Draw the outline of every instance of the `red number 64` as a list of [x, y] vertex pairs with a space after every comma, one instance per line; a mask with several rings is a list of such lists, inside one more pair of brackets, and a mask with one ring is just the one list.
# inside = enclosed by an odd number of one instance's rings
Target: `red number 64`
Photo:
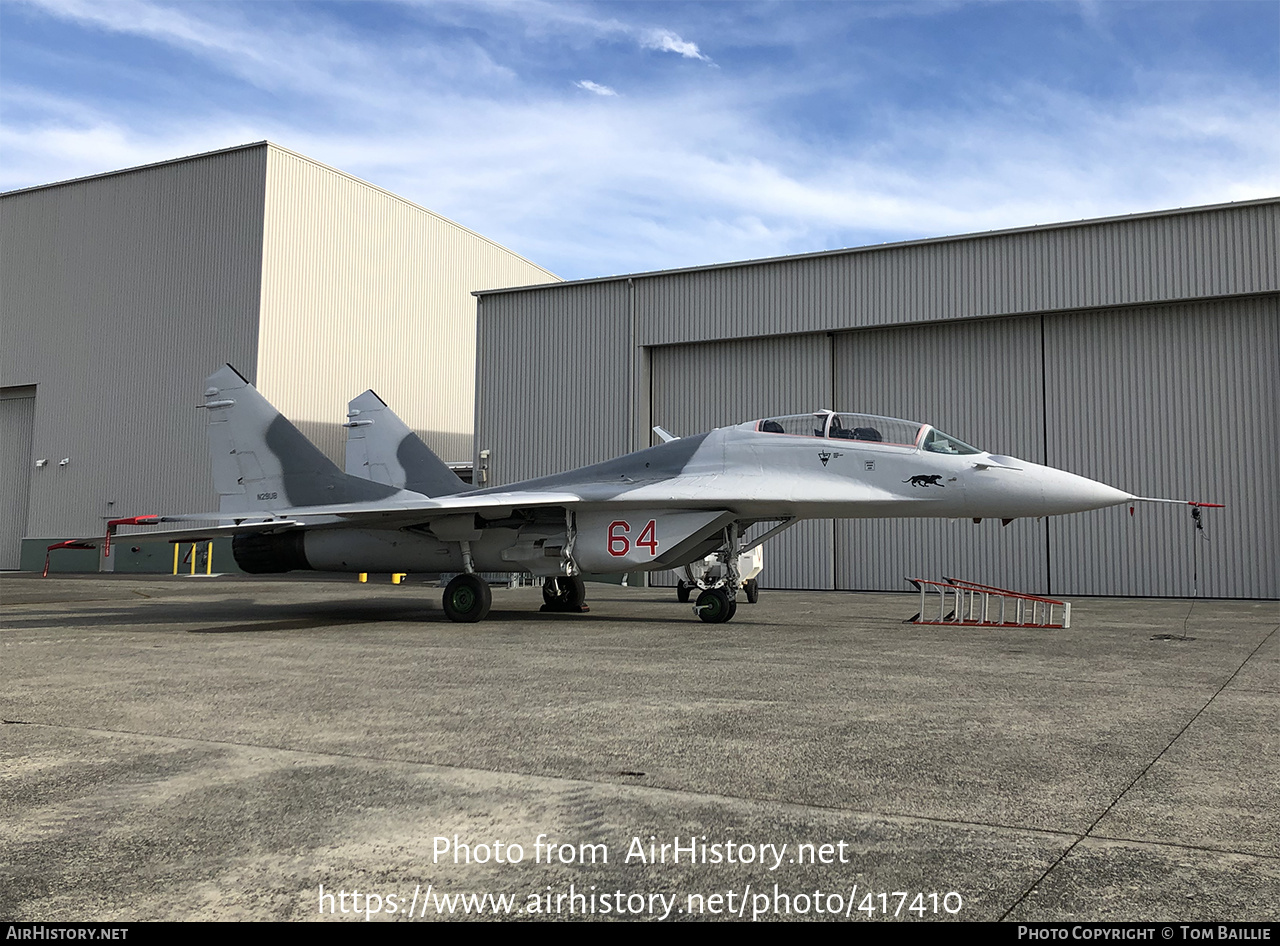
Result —
[[[615, 520], [608, 526], [607, 541], [609, 554], [614, 557], [625, 557], [629, 552], [631, 547], [629, 522], [625, 520]], [[651, 519], [646, 524], [635, 542], [636, 548], [646, 548], [652, 557], [656, 557], [659, 543], [656, 537], [656, 520]]]

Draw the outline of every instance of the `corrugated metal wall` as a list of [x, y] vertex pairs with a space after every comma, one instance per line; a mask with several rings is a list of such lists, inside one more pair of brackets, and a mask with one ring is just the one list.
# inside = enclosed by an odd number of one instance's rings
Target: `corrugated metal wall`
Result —
[[488, 485], [500, 485], [590, 464], [629, 452], [631, 437], [629, 389], [633, 364], [630, 327], [630, 297], [625, 281], [581, 286], [562, 292], [556, 287], [530, 292], [498, 294], [481, 298], [478, 356], [485, 369], [477, 386], [476, 451], [491, 449]]
[[0, 569], [16, 569], [19, 565], [22, 538], [25, 534], [28, 516], [29, 486], [35, 460], [31, 451], [34, 424], [35, 388], [31, 386], [0, 388]]
[[[984, 450], [1044, 462], [1041, 363], [1041, 330], [1039, 316], [1008, 319], [972, 321], [842, 333], [834, 336], [836, 408], [925, 421]], [[1047, 591], [1046, 525], [1034, 520], [1018, 520], [1003, 528], [997, 519], [975, 524], [968, 520], [840, 520], [835, 529], [837, 587], [844, 589], [905, 590], [904, 577], [939, 578], [944, 575], [1035, 592]]]
[[[1040, 319], [1022, 318], [653, 348], [653, 420], [675, 432], [691, 433], [760, 416], [803, 412], [826, 407], [927, 421], [970, 442], [1039, 462], [1043, 459]], [[768, 543], [764, 587], [902, 590], [904, 576], [956, 576], [1041, 591], [1047, 587], [1046, 523], [1022, 520], [1004, 528], [997, 522], [894, 520], [821, 520], [801, 525]]]
[[255, 146], [62, 185], [9, 193], [0, 198], [0, 238], [3, 242], [0, 367], [5, 386], [37, 384], [32, 452], [52, 462], [31, 475], [28, 535], [56, 537], [98, 533], [107, 515], [207, 509], [212, 493], [200, 400], [202, 379], [223, 360], [251, 368], [256, 361], [266, 147]]
[[557, 277], [489, 240], [389, 192], [273, 145], [268, 154], [258, 378], [262, 392], [341, 465], [347, 401], [371, 386], [444, 460], [470, 460], [474, 417], [476, 312], [473, 290], [551, 282]]
[[[789, 397], [815, 379], [831, 385], [830, 395], [799, 403], [798, 410], [827, 406], [926, 420], [973, 443], [1154, 495], [1227, 501], [1230, 510], [1207, 513], [1212, 542], [1200, 547], [1200, 594], [1280, 598], [1280, 504], [1269, 488], [1276, 480], [1280, 263], [1280, 200], [1273, 200], [673, 273], [653, 274], [482, 296], [479, 426], [496, 455], [519, 452], [521, 465], [499, 483], [582, 464], [641, 446], [648, 420], [683, 432], [780, 410], [754, 397], [746, 380]], [[827, 551], [820, 535], [805, 535], [794, 555], [771, 542], [767, 580], [774, 587], [902, 588], [907, 572], [940, 573], [1057, 594], [1184, 595], [1191, 591], [1186, 509], [1145, 506], [1133, 520], [1117, 509], [1035, 523], [837, 522]], [[503, 415], [561, 410], [566, 385], [601, 434], [568, 450], [560, 434], [540, 441]], [[552, 360], [543, 327], [552, 326], [569, 358]], [[617, 437], [632, 412], [633, 441]], [[653, 418], [636, 407], [648, 389]]]
[[5, 386], [38, 384], [31, 451], [52, 461], [31, 475], [27, 537], [95, 535], [106, 517], [138, 513], [199, 511], [214, 504], [201, 402], [202, 379], [225, 361], [234, 364], [340, 462], [346, 401], [371, 385], [447, 459], [468, 459], [472, 453], [475, 323], [473, 290], [554, 280], [549, 273], [484, 238], [380, 189], [266, 142], [190, 158], [0, 196], [0, 235], [3, 239], [3, 333], [0, 368]]
[[1113, 509], [1049, 520], [1054, 593], [1190, 596], [1197, 569], [1199, 595], [1231, 597], [1280, 597], [1280, 452], [1280, 296], [1046, 317], [1047, 462], [1143, 495], [1226, 503], [1228, 508], [1206, 510], [1204, 536], [1196, 534], [1187, 508], [1138, 504], [1133, 519]]
[[949, 575], [1038, 593], [1177, 596], [1280, 597], [1280, 506], [1271, 487], [1280, 475], [1280, 413], [1280, 300], [1273, 296], [1197, 303], [658, 348], [652, 351], [654, 419], [675, 431], [690, 432], [754, 417], [826, 407], [924, 420], [985, 449], [1055, 466], [1145, 495], [1227, 503], [1227, 509], [1206, 512], [1206, 533], [1197, 534], [1187, 507], [1139, 505], [1133, 518], [1123, 508], [1011, 523], [938, 520], [843, 520], [803, 526], [768, 545], [765, 586], [782, 588], [831, 587], [853, 590], [902, 590], [904, 578]]
[[[758, 417], [801, 413], [829, 406], [832, 389], [831, 343], [825, 334], [657, 348], [652, 350], [652, 421], [679, 435], [688, 435]], [[833, 521], [817, 520], [798, 524], [766, 544], [766, 569], [760, 578], [763, 588], [834, 588]], [[653, 584], [675, 584], [672, 573], [662, 573], [652, 577]]]
[[1280, 290], [1280, 200], [1241, 205], [883, 247], [637, 278], [639, 345], [663, 345], [717, 338], [737, 338], [1156, 302]]

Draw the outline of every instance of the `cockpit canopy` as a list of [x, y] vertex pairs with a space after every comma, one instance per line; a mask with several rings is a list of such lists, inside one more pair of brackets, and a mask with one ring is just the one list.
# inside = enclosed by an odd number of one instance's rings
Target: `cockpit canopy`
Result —
[[925, 451], [944, 454], [978, 454], [983, 452], [927, 424], [890, 417], [824, 410], [808, 414], [782, 416], [758, 420], [752, 426], [759, 432], [830, 439], [874, 442], [892, 446], [919, 448]]
[[921, 445], [921, 449], [930, 452], [955, 455], [969, 455], [984, 452], [932, 427], [928, 427]]

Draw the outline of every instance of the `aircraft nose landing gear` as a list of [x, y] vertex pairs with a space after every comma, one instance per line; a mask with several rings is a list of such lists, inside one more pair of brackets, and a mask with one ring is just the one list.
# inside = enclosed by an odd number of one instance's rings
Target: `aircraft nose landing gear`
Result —
[[735, 600], [722, 588], [712, 588], [703, 591], [698, 597], [694, 610], [700, 619], [707, 623], [723, 623], [728, 621], [736, 614], [737, 605]]

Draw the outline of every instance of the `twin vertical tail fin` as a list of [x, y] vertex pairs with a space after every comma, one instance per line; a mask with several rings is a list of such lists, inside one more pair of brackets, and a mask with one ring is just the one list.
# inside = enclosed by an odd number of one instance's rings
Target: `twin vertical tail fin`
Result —
[[461, 480], [371, 389], [349, 402], [345, 464], [346, 473], [389, 486], [406, 489], [432, 497], [457, 494], [474, 488]]
[[402, 491], [396, 487], [345, 474], [284, 417], [234, 368], [228, 365], [207, 378], [203, 406], [208, 411], [207, 426], [215, 487], [220, 497], [220, 511], [251, 514], [274, 513], [289, 508], [384, 500]]

